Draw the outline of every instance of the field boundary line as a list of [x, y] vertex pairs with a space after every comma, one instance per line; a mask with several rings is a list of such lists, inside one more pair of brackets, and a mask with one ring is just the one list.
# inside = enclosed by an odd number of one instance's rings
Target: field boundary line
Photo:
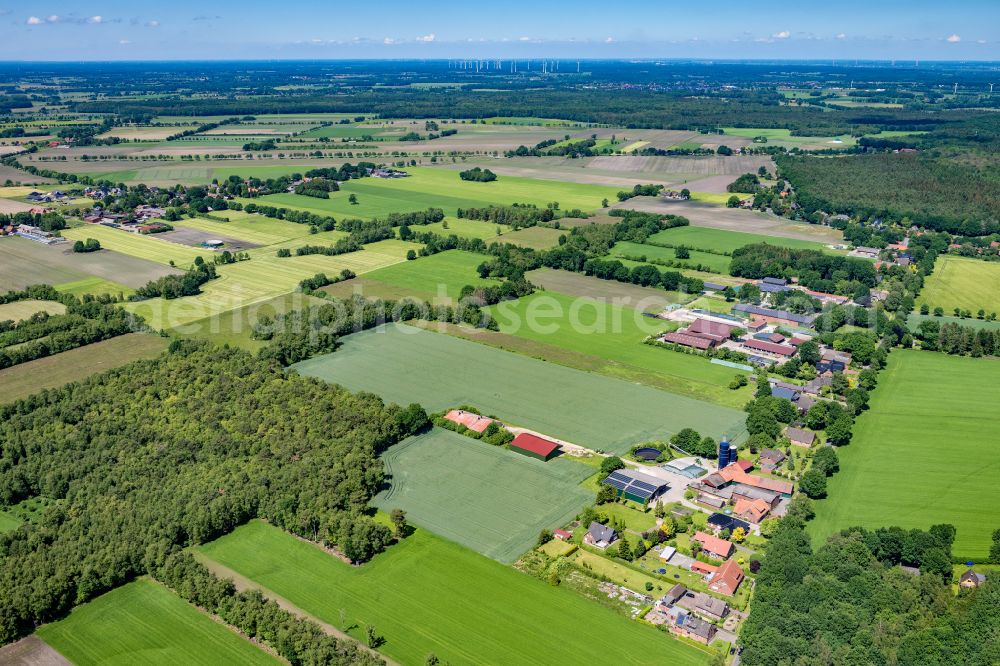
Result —
[[237, 591], [256, 590], [288, 612], [316, 623], [324, 632], [341, 640], [350, 642], [355, 644], [363, 650], [383, 660], [389, 666], [402, 666], [382, 653], [369, 647], [360, 641], [334, 626], [308, 613], [288, 600], [269, 589], [214, 560], [196, 549], [192, 553], [196, 560], [208, 568], [213, 573], [223, 578], [232, 580]]

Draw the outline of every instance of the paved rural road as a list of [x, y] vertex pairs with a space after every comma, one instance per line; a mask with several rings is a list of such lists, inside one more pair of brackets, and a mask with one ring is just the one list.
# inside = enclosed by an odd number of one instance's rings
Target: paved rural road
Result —
[[[241, 575], [229, 568], [195, 552], [196, 559], [221, 578], [232, 580], [236, 589], [242, 591], [249, 589], [259, 590], [266, 598], [272, 600], [285, 610], [295, 615], [312, 621], [319, 625], [324, 632], [341, 640], [352, 642], [362, 649], [385, 661], [388, 666], [402, 666], [380, 652], [370, 648], [350, 635], [310, 614], [301, 609], [288, 600], [278, 595], [272, 591]], [[48, 664], [43, 664], [39, 666], [48, 666]], [[62, 666], [54, 664], [51, 666]], [[0, 660], [0, 663], [7, 663]]]

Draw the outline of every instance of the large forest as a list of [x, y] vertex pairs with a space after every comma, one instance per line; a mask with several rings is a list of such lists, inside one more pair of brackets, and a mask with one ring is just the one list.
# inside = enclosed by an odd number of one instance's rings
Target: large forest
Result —
[[388, 544], [392, 533], [365, 513], [384, 476], [378, 453], [427, 423], [422, 410], [386, 405], [375, 395], [350, 393], [314, 380], [286, 374], [280, 364], [239, 351], [177, 341], [163, 358], [139, 362], [0, 408], [0, 508], [39, 496], [51, 504], [40, 520], [0, 536], [0, 645], [31, 632], [37, 625], [63, 616], [74, 606], [155, 568], [182, 547], [212, 540], [256, 516], [305, 537], [334, 546], [352, 560], [363, 561]]

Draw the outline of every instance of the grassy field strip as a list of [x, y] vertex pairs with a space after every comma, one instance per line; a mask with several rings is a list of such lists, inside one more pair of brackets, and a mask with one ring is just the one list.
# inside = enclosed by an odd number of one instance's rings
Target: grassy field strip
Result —
[[114, 338], [0, 370], [0, 402], [11, 402], [48, 388], [57, 388], [67, 383], [84, 379], [92, 374], [118, 367], [134, 360], [155, 357], [166, 348], [168, 341], [160, 337], [143, 333], [135, 333]]
[[934, 271], [927, 279], [918, 299], [918, 304], [928, 304], [931, 308], [942, 307], [947, 315], [956, 307], [969, 310], [975, 315], [981, 307], [988, 314], [992, 312], [1000, 313], [1000, 263], [988, 262], [971, 258], [947, 256], [941, 256], [935, 266]]
[[957, 357], [934, 352], [894, 350], [871, 399], [871, 409], [858, 418], [851, 444], [839, 449], [840, 471], [829, 480], [829, 499], [819, 502], [816, 518], [808, 526], [817, 541], [842, 528], [859, 525], [871, 528], [891, 525], [925, 529], [936, 523], [952, 523], [958, 530], [952, 551], [957, 559], [983, 559], [987, 556], [1000, 502], [1000, 458], [995, 434], [1000, 426], [1000, 361], [994, 359]]
[[126, 297], [134, 293], [134, 289], [130, 287], [99, 277], [93, 277], [54, 285], [57, 291], [74, 295], [78, 297], [88, 294], [98, 295], [105, 294], [117, 295], [121, 294]]
[[142, 235], [111, 228], [96, 223], [82, 227], [67, 229], [62, 232], [65, 237], [73, 241], [94, 238], [100, 242], [102, 247], [143, 259], [169, 265], [173, 262], [177, 267], [186, 268], [193, 264], [196, 257], [201, 256], [210, 258], [212, 254], [209, 250], [201, 250], [183, 245], [162, 240], [149, 235]]
[[204, 666], [251, 664], [276, 665], [285, 663], [280, 659], [256, 647], [243, 637], [217, 622], [164, 587], [148, 579], [139, 579], [74, 609], [66, 619], [39, 627], [37, 634], [47, 643], [78, 666], [118, 664], [125, 666], [139, 663], [150, 664]]
[[485, 221], [464, 218], [448, 217], [444, 221], [418, 227], [412, 227], [417, 231], [428, 231], [446, 236], [453, 234], [460, 237], [471, 238], [480, 238], [488, 242], [501, 239], [497, 233], [498, 228], [503, 234], [510, 231], [509, 225], [500, 225]]
[[578, 663], [595, 663], [606, 655], [606, 644], [614, 644], [616, 664], [649, 664], [651, 655], [672, 666], [707, 664], [709, 654], [634, 622], [562, 588], [554, 588], [421, 529], [362, 567], [353, 567], [269, 525], [255, 521], [199, 549], [206, 556], [286, 598], [303, 610], [361, 639], [366, 624], [373, 624], [386, 641], [379, 650], [404, 664], [421, 664], [430, 652], [452, 664], [520, 664], [561, 663], [570, 653]]
[[334, 353], [307, 360], [292, 367], [300, 373], [343, 385], [353, 390], [365, 390], [380, 394], [387, 400], [405, 404], [416, 399], [429, 410], [439, 410], [461, 404], [473, 404], [506, 421], [586, 447], [623, 453], [634, 443], [667, 437], [687, 426], [714, 437], [742, 434], [744, 417], [742, 412], [640, 385], [540, 361], [465, 340], [404, 325], [392, 325], [345, 337], [343, 347]]
[[203, 285], [201, 294], [171, 300], [157, 299], [127, 303], [126, 308], [144, 317], [151, 326], [158, 329], [178, 328], [183, 335], [197, 333], [186, 325], [233, 310], [257, 304], [292, 291], [301, 280], [321, 272], [333, 276], [345, 268], [361, 274], [404, 261], [406, 252], [418, 245], [396, 240], [387, 240], [371, 244], [358, 251], [336, 256], [314, 255], [277, 258], [273, 252], [264, 253], [259, 249], [252, 260], [217, 267], [220, 277]]
[[301, 310], [313, 305], [320, 305], [324, 303], [322, 299], [296, 292], [289, 292], [279, 296], [264, 300], [200, 320], [193, 321], [189, 326], [184, 326], [185, 332], [172, 332], [182, 337], [201, 338], [211, 340], [214, 344], [240, 347], [255, 352], [265, 345], [266, 341], [251, 338], [254, 325], [264, 316], [274, 319], [277, 314], [282, 314], [294, 309]]
[[810, 249], [832, 254], [845, 254], [847, 250], [834, 250], [820, 242], [786, 238], [761, 234], [725, 230], [694, 226], [686, 226], [660, 231], [649, 238], [650, 242], [684, 246], [694, 249], [700, 249], [731, 253], [738, 248], [751, 244], [763, 243], [796, 249]]
[[733, 369], [711, 364], [706, 358], [674, 352], [642, 344], [645, 337], [663, 330], [665, 323], [661, 320], [644, 317], [638, 310], [613, 304], [604, 299], [571, 297], [554, 291], [544, 291], [491, 307], [490, 311], [504, 333], [629, 365], [658, 373], [671, 381], [671, 390], [679, 394], [735, 407], [742, 405], [750, 396], [745, 392], [727, 388], [734, 375]]
[[21, 521], [14, 517], [4, 511], [0, 510], [0, 534], [14, 530], [21, 525]]
[[686, 303], [692, 300], [692, 295], [666, 291], [660, 288], [646, 287], [602, 279], [568, 271], [545, 268], [541, 268], [526, 273], [526, 278], [533, 284], [542, 288], [571, 296], [599, 299], [603, 299], [621, 306], [634, 308], [648, 312], [656, 312], [674, 303]]
[[463, 286], [467, 285], [480, 286], [498, 284], [497, 280], [492, 280], [480, 278], [475, 268], [489, 258], [485, 256], [460, 250], [449, 250], [440, 253], [376, 270], [365, 276], [370, 280], [421, 293], [425, 299], [447, 300], [457, 299]]
[[386, 512], [398, 507], [405, 510], [410, 521], [491, 558], [509, 564], [535, 545], [540, 529], [556, 528], [573, 518], [593, 497], [578, 484], [594, 472], [593, 468], [569, 459], [555, 459], [547, 463], [440, 428], [393, 446], [382, 456], [391, 486], [373, 501]]
[[11, 320], [17, 322], [26, 319], [39, 312], [45, 312], [51, 315], [65, 314], [66, 310], [66, 306], [61, 303], [53, 301], [46, 301], [31, 299], [27, 299], [4, 304], [0, 304], [0, 321], [4, 321]]
[[[645, 256], [647, 261], [680, 261], [693, 266], [699, 265], [720, 273], [728, 273], [731, 258], [728, 256], [701, 251], [694, 249], [690, 249], [688, 259], [677, 259], [675, 249], [624, 241], [615, 244], [607, 258], [640, 257]], [[661, 270], [671, 270], [670, 268], [660, 265]]]
[[546, 249], [554, 247], [558, 244], [559, 238], [567, 233], [565, 230], [554, 229], [536, 226], [518, 230], [503, 235], [501, 239], [504, 242], [508, 242], [520, 246], [535, 249]]
[[[236, 219], [226, 222], [203, 218], [190, 218], [173, 223], [177, 226], [190, 228], [212, 234], [222, 234], [258, 245], [265, 246], [303, 237], [309, 235], [309, 225], [301, 224], [255, 215], [245, 219]], [[219, 215], [234, 214], [238, 211], [221, 211]]]
[[918, 313], [911, 313], [907, 319], [907, 325], [911, 330], [915, 330], [919, 326], [922, 321], [933, 321], [943, 325], [947, 323], [955, 324], [976, 329], [981, 329], [996, 330], [1000, 329], [1000, 320], [989, 320], [976, 318], [974, 312], [972, 318], [963, 318], [951, 316], [946, 316], [922, 315]]

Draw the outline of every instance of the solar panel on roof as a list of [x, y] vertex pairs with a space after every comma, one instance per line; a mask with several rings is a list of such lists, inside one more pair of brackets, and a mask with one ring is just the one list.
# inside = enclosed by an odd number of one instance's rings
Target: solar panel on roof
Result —
[[627, 483], [627, 482], [631, 481], [631, 477], [624, 474], [616, 470], [617, 471], [613, 471], [609, 474], [609, 478], [613, 478]]
[[655, 491], [656, 487], [641, 481], [634, 480], [631, 486], [640, 488], [644, 490]]

